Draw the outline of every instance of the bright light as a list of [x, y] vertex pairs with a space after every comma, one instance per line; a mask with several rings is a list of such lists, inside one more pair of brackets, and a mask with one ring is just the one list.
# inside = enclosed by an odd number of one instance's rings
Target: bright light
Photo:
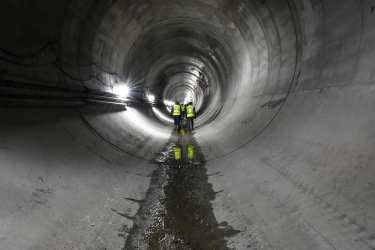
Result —
[[173, 106], [175, 103], [173, 101], [165, 100], [164, 99], [164, 104], [167, 106]]
[[147, 96], [146, 96], [149, 102], [154, 102], [155, 100], [155, 96], [152, 94], [147, 94]]
[[128, 85], [124, 84], [121, 84], [114, 86], [113, 90], [114, 94], [118, 95], [120, 97], [125, 99], [129, 96], [130, 92], [130, 89]]

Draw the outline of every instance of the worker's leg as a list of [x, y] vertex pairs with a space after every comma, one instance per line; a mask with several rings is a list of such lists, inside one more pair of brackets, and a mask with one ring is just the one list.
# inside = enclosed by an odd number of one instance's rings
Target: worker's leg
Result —
[[174, 117], [174, 122], [175, 128], [177, 131], [179, 124], [179, 122], [178, 117]]
[[188, 118], [188, 130], [191, 131], [192, 131], [192, 119], [190, 118]]
[[181, 128], [181, 117], [178, 117], [177, 119], [178, 123], [177, 121], [178, 124], [177, 129], [180, 130]]
[[181, 128], [185, 128], [186, 126], [186, 121], [182, 115], [181, 118], [181, 122], [180, 120], [181, 126]]

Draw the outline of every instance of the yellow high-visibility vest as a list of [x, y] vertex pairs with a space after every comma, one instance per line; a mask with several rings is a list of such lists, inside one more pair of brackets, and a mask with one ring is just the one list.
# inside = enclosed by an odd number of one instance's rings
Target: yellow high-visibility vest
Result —
[[187, 150], [188, 160], [194, 160], [195, 156], [195, 148], [194, 146], [189, 144]]
[[180, 116], [181, 114], [181, 106], [177, 104], [176, 103], [173, 107], [173, 116]]
[[176, 161], [177, 159], [177, 161], [181, 160], [182, 152], [180, 147], [174, 147], [174, 157]]
[[181, 111], [184, 112], [185, 112], [186, 105], [185, 107], [185, 105], [181, 105]]
[[195, 117], [195, 113], [194, 110], [193, 105], [189, 105], [186, 107], [187, 113], [187, 118], [193, 118]]

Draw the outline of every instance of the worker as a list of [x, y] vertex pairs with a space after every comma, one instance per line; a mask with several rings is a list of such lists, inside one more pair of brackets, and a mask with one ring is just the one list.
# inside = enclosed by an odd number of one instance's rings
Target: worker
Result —
[[193, 131], [194, 129], [194, 120], [196, 117], [196, 112], [192, 102], [189, 102], [186, 107], [186, 111], [187, 123], [188, 129], [189, 131]]
[[176, 101], [172, 108], [172, 110], [171, 112], [174, 119], [174, 123], [176, 130], [180, 130], [181, 126], [181, 105]]
[[186, 104], [181, 104], [181, 117], [183, 120], [186, 116]]
[[181, 128], [185, 128], [186, 126], [186, 106], [185, 104], [181, 104], [181, 113], [180, 126]]

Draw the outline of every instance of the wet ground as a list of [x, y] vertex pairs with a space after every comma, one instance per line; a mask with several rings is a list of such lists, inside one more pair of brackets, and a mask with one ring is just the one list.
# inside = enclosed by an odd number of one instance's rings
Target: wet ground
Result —
[[218, 223], [214, 215], [211, 203], [215, 198], [216, 194], [208, 180], [204, 157], [192, 135], [183, 131], [172, 136], [170, 141], [158, 158], [159, 167], [153, 174], [150, 187], [145, 199], [142, 203], [139, 211], [134, 220], [134, 225], [126, 242], [124, 249], [128, 250], [137, 249], [164, 250], [227, 250], [226, 238], [239, 233], [225, 222]]

